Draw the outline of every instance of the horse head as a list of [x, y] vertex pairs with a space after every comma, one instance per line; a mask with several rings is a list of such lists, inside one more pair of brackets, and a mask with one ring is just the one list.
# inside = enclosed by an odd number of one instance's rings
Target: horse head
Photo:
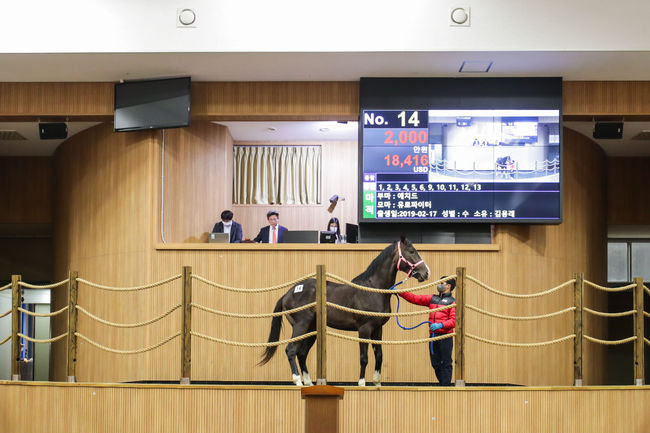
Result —
[[397, 244], [398, 260], [397, 265], [397, 269], [406, 273], [408, 277], [413, 276], [420, 282], [427, 280], [429, 276], [429, 268], [419, 254], [410, 241], [403, 236]]

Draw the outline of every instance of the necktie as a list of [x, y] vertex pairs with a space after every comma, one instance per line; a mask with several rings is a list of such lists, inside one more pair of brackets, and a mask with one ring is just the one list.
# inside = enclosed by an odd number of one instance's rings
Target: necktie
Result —
[[272, 238], [273, 242], [271, 243], [277, 243], [277, 234], [276, 227], [273, 227], [273, 240]]

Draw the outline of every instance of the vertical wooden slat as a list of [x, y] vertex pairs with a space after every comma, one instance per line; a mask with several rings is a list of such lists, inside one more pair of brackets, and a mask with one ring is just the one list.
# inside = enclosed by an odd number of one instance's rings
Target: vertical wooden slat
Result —
[[189, 384], [191, 376], [191, 325], [192, 281], [192, 267], [184, 265], [182, 274], [183, 288], [183, 320], [181, 358], [182, 366], [180, 384]]
[[68, 330], [67, 341], [67, 378], [68, 382], [76, 382], [77, 345], [77, 336], [76, 338], [78, 313], [76, 308], [78, 301], [78, 286], [77, 281], [78, 273], [75, 271], [69, 271], [68, 296]]
[[11, 356], [12, 376], [12, 380], [20, 380], [20, 342], [17, 334], [20, 332], [20, 320], [21, 314], [18, 310], [22, 301], [22, 291], [20, 285], [18, 284], [21, 279], [21, 275], [12, 275], [12, 323], [11, 346]]
[[644, 337], [645, 337], [644, 330], [644, 288], [643, 279], [637, 276], [634, 280], [636, 286], [634, 290], [634, 307], [636, 311], [635, 318], [635, 334], [637, 338], [634, 342], [634, 358], [635, 384], [641, 386], [645, 384], [644, 365], [644, 350], [645, 346]]
[[582, 374], [583, 370], [583, 305], [584, 283], [584, 273], [575, 273], [574, 294], [574, 304], [575, 308], [574, 313], [574, 332], [575, 336], [574, 341], [574, 386], [582, 386], [583, 382], [583, 378]]
[[326, 376], [327, 369], [326, 364], [326, 342], [327, 320], [326, 297], [326, 270], [325, 265], [317, 265], [316, 274], [317, 283], [316, 292], [317, 335], [317, 385], [325, 385], [327, 381]]
[[465, 339], [464, 319], [465, 315], [464, 307], [465, 301], [465, 279], [466, 269], [463, 267], [456, 267], [456, 274], [456, 333], [455, 356], [455, 369], [456, 373], [455, 378], [455, 385], [461, 387], [465, 385], [464, 357]]

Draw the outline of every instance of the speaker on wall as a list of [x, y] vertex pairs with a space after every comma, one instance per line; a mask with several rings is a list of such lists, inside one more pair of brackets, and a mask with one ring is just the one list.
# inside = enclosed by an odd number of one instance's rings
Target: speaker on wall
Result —
[[67, 124], [63, 122], [55, 122], [51, 123], [39, 123], [39, 133], [40, 139], [63, 139], [67, 138], [68, 131], [67, 128]]
[[623, 122], [596, 122], [594, 128], [593, 134], [593, 138], [600, 139], [621, 139], [623, 132]]

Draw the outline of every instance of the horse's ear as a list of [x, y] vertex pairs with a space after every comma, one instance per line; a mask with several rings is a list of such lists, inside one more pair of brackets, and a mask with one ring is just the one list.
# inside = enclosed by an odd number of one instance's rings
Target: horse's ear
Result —
[[400, 236], [400, 242], [404, 244], [406, 243], [406, 237], [404, 233], [403, 232]]

